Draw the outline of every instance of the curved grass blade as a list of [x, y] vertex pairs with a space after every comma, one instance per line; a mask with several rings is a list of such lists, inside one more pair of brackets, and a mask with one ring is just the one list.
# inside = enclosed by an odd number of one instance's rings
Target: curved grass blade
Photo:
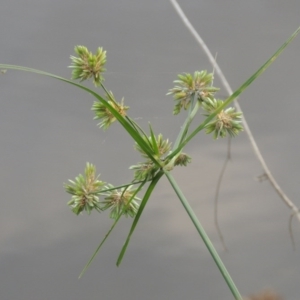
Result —
[[183, 149], [183, 148], [199, 131], [203, 130], [208, 123], [221, 111], [243, 92], [246, 88], [266, 70], [275, 60], [293, 39], [297, 36], [300, 31], [300, 26], [288, 39], [265, 63], [248, 79], [229, 97], [224, 101], [223, 105], [218, 108], [215, 112], [205, 119], [205, 121], [198, 126], [177, 148], [177, 149], [168, 156], [168, 158], [172, 158]]
[[152, 180], [145, 194], [141, 203], [138, 211], [133, 222], [130, 230], [126, 240], [119, 255], [116, 265], [119, 266], [121, 263], [125, 253], [131, 237], [135, 229], [141, 215], [153, 190], [160, 179], [164, 173], [162, 172], [164, 171], [159, 171]]
[[[114, 186], [113, 188], [103, 189], [98, 190], [102, 192], [103, 192], [103, 193], [114, 190], [120, 189], [124, 187], [128, 187], [134, 185], [134, 184], [138, 184], [144, 182], [144, 180], [142, 181], [133, 182], [126, 184], [125, 184], [118, 186]], [[95, 194], [99, 192], [97, 191], [94, 192]], [[89, 193], [94, 193], [92, 192], [91, 192]]]
[[155, 154], [159, 157], [159, 151], [155, 136], [151, 125], [149, 122], [150, 133], [151, 135], [151, 147], [152, 147]]
[[[185, 138], [188, 132], [189, 127], [195, 116], [201, 105], [199, 101], [196, 99], [196, 95], [195, 95], [193, 100], [188, 109], [188, 115], [183, 125], [180, 130], [179, 134], [174, 144], [173, 149], [176, 149]], [[192, 104], [195, 103], [195, 105]]]
[[156, 165], [159, 165], [159, 163], [153, 156], [152, 150], [142, 138], [130, 122], [129, 122], [121, 115], [103, 98], [98, 94], [92, 90], [84, 86], [71, 81], [62, 77], [46, 72], [35, 69], [20, 66], [12, 65], [0, 64], [0, 68], [3, 68], [16, 70], [25, 71], [42, 75], [50, 77], [68, 83], [77, 87], [91, 94], [105, 106], [114, 116], [129, 134], [139, 145], [143, 150]]

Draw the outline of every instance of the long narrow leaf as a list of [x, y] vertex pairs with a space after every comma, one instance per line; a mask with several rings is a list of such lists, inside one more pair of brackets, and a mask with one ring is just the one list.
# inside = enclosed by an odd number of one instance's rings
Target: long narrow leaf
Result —
[[71, 81], [62, 77], [46, 72], [35, 69], [19, 66], [12, 65], [0, 64], [0, 68], [17, 70], [30, 72], [54, 78], [75, 86], [81, 89], [86, 91], [91, 94], [101, 102], [114, 116], [129, 134], [139, 145], [144, 152], [148, 154], [149, 158], [156, 164], [159, 165], [158, 161], [152, 156], [152, 151], [145, 141], [141, 137], [134, 127], [117, 111], [104, 99], [94, 91], [84, 86]]
[[[174, 144], [173, 149], [176, 149], [182, 142], [185, 139], [188, 132], [189, 127], [194, 118], [194, 117], [196, 114], [201, 105], [199, 101], [196, 98], [196, 94], [195, 97], [188, 110], [188, 115], [183, 125], [180, 130], [179, 134]], [[194, 106], [192, 105], [195, 101], [195, 105]]]
[[121, 263], [125, 253], [131, 237], [134, 231], [142, 213], [153, 190], [161, 177], [164, 174], [163, 171], [159, 171], [152, 180], [146, 192], [141, 203], [138, 211], [133, 222], [130, 230], [126, 240], [119, 255], [116, 265], [119, 266]]
[[[113, 224], [110, 229], [107, 233], [104, 238], [96, 249], [92, 256], [88, 262], [83, 269], [79, 276], [80, 279], [84, 274], [100, 250], [100, 249], [112, 231], [117, 224], [120, 219], [122, 215], [122, 213], [121, 211], [119, 215]], [[138, 188], [133, 194], [130, 200], [127, 205], [129, 205], [132, 200], [139, 191], [140, 191], [147, 181], [146, 180], [142, 182]]]
[[[133, 182], [126, 184], [118, 186], [114, 186], [113, 188], [104, 189], [100, 189], [100, 191], [104, 193], [110, 191], [120, 189], [124, 187], [128, 187], [136, 184], [138, 184], [146, 181], [144, 180], [141, 181]], [[97, 191], [96, 191], [95, 194], [99, 192]], [[92, 192], [91, 192], [89, 193], [94, 193]]]
[[155, 135], [152, 128], [151, 124], [149, 123], [150, 132], [151, 136], [151, 142], [152, 140], [151, 147], [153, 147], [153, 150], [155, 154], [159, 156], [159, 151], [155, 136]]

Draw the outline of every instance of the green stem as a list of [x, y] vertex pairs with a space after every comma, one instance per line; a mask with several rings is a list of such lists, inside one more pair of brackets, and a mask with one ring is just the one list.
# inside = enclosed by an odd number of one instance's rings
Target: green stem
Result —
[[[136, 122], [129, 117], [127, 116], [125, 116], [125, 119], [127, 119], [133, 127], [134, 129], [135, 127], [136, 131], [140, 130], [145, 137], [147, 137], [146, 133], [143, 130]], [[109, 99], [113, 102], [117, 104], [116, 102], [107, 89], [102, 82], [100, 84], [102, 88], [106, 94]]]
[[100, 82], [100, 84], [102, 88], [105, 92], [107, 96], [111, 101], [115, 103], [115, 101], [111, 95], [102, 82]]
[[172, 175], [168, 171], [164, 171], [165, 174], [173, 188], [180, 200], [185, 209], [192, 221], [203, 241], [214, 260], [222, 275], [233, 295], [236, 300], [243, 300], [243, 299], [226, 268], [209, 238], [190, 205], [180, 189]]
[[[103, 193], [114, 190], [120, 189], [124, 187], [127, 187], [138, 184], [143, 183], [145, 180], [141, 180], [139, 181], [133, 181], [127, 184], [125, 184], [118, 186], [114, 186], [113, 188], [101, 189], [100, 192]], [[98, 189], [97, 191], [94, 192], [95, 194], [99, 193]], [[147, 181], [145, 182], [149, 181], [151, 180], [146, 180]], [[94, 193], [92, 192], [91, 192], [92, 195]]]
[[192, 109], [192, 103], [189, 109], [188, 116], [185, 121], [174, 144], [173, 149], [177, 149], [177, 148], [182, 142], [185, 138], [187, 134], [188, 130], [189, 127], [192, 121], [200, 107], [200, 103], [198, 100], [196, 94], [192, 102], [195, 102], [195, 103]]

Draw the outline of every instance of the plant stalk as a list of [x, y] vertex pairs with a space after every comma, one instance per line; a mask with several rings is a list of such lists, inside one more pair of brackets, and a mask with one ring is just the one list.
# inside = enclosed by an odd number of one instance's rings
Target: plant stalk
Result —
[[186, 137], [189, 127], [192, 121], [200, 107], [200, 103], [197, 98], [197, 95], [195, 95], [193, 100], [189, 107], [188, 116], [185, 121], [174, 144], [173, 149], [174, 151], [179, 146]]

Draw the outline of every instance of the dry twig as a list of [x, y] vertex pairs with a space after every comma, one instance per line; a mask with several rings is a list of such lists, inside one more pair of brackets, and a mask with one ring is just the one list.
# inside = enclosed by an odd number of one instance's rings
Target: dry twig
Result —
[[[253, 150], [263, 169], [266, 177], [269, 181], [276, 192], [285, 204], [290, 208], [291, 212], [291, 220], [295, 215], [300, 223], [300, 210], [288, 197], [281, 188], [273, 176], [268, 167], [258, 147], [246, 120], [243, 114], [243, 118], [242, 120], [245, 131], [248, 137], [253, 148]], [[203, 40], [192, 25], [184, 13], [179, 5], [176, 0], [170, 0], [176, 11], [183, 22], [188, 29], [199, 44], [207, 56], [215, 71], [219, 77], [225, 89], [230, 96], [233, 92], [229, 84], [217, 62], [207, 46]], [[234, 99], [234, 104], [237, 110], [241, 112], [242, 111], [238, 102]], [[291, 226], [290, 224], [289, 229], [292, 237]]]

